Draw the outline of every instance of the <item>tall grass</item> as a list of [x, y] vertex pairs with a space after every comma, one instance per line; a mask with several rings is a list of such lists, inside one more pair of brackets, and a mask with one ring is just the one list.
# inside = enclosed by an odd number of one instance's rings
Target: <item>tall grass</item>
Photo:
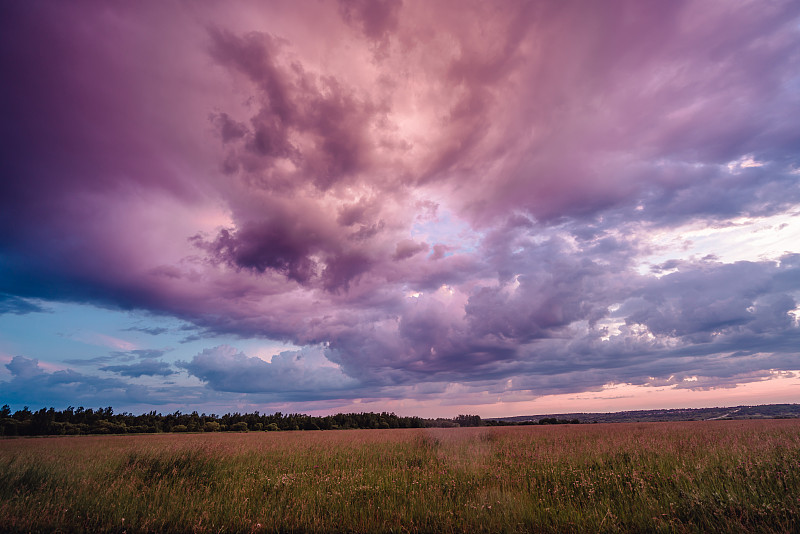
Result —
[[0, 441], [0, 530], [10, 532], [49, 531], [206, 532], [694, 532], [721, 531], [800, 532], [800, 421], [718, 421], [697, 423], [655, 423], [573, 426], [225, 434], [190, 434], [12, 439]]

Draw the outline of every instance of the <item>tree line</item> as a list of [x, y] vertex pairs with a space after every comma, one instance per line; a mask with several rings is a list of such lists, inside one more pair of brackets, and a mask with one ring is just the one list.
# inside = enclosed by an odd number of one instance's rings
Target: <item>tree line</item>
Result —
[[[429, 419], [413, 416], [399, 416], [393, 413], [343, 413], [327, 416], [314, 416], [303, 414], [284, 414], [277, 412], [272, 414], [250, 413], [228, 413], [224, 415], [176, 412], [163, 415], [154, 411], [138, 415], [125, 412], [118, 414], [110, 407], [96, 409], [71, 406], [61, 411], [51, 407], [32, 412], [27, 406], [13, 413], [7, 404], [0, 408], [0, 436], [70, 435], [181, 432], [218, 432], [367, 429], [497, 426], [520, 424], [532, 424], [532, 422], [514, 423], [482, 419], [477, 415], [460, 415], [454, 418], [441, 418]], [[539, 424], [573, 423], [578, 421], [569, 421], [542, 419]]]

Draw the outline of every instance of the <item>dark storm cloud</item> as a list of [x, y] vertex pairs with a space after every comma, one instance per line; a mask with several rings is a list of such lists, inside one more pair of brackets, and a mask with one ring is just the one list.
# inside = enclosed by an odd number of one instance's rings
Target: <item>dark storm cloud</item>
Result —
[[[172, 6], [152, 4], [137, 14], [120, 5], [116, 11], [83, 2], [71, 5], [3, 5], [0, 35], [0, 66], [8, 82], [0, 85], [0, 158], [4, 162], [0, 184], [0, 291], [49, 299], [101, 303], [124, 307], [152, 305], [153, 297], [131, 287], [129, 275], [141, 256], [142, 235], [131, 236], [130, 226], [138, 227], [125, 204], [153, 198], [200, 199], [202, 186], [179, 172], [209, 159], [210, 150], [196, 147], [204, 117], [193, 117], [177, 94], [183, 84], [198, 79], [178, 55], [193, 45], [193, 31], [188, 30], [179, 10]], [[176, 39], [167, 54], [149, 32], [163, 39], [167, 34]], [[175, 150], [194, 154], [176, 166]]]
[[316, 274], [316, 264], [309, 256], [317, 245], [304, 227], [290, 228], [281, 217], [276, 222], [265, 221], [260, 225], [248, 226], [234, 232], [224, 229], [217, 235], [213, 242], [204, 243], [198, 239], [199, 246], [210, 252], [212, 256], [233, 266], [257, 271], [262, 273], [269, 268], [285, 275], [290, 279], [303, 283]]
[[[516, 390], [543, 393], [592, 390], [610, 382], [661, 383], [693, 388], [723, 387], [796, 368], [800, 290], [797, 254], [770, 261], [720, 261], [719, 256], [662, 258], [643, 268], [644, 259], [659, 252], [656, 235], [701, 222], [718, 229], [751, 217], [792, 216], [800, 203], [799, 36], [797, 3], [723, 5], [706, 2], [515, 3], [344, 1], [320, 3], [312, 14], [299, 6], [247, 4], [230, 12], [212, 5], [149, 4], [138, 7], [53, 4], [46, 11], [17, 3], [0, 7], [0, 67], [10, 83], [0, 85], [0, 155], [5, 163], [0, 189], [0, 313], [41, 312], [41, 300], [82, 302], [175, 316], [199, 329], [183, 341], [225, 334], [285, 341], [322, 350], [278, 355], [270, 363], [234, 349], [211, 349], [180, 365], [212, 390], [317, 399], [346, 397], [347, 387], [363, 396], [435, 395], [450, 381], [472, 391]], [[30, 360], [12, 360], [13, 384], [78, 390], [80, 384], [123, 391], [125, 384], [64, 371], [46, 373]], [[166, 376], [174, 372], [157, 352], [127, 352], [142, 361], [103, 367], [126, 377]], [[159, 336], [166, 328], [131, 328]]]

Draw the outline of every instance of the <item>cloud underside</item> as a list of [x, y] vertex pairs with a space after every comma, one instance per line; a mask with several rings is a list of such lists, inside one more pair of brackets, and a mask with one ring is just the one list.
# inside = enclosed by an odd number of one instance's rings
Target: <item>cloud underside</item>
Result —
[[[211, 390], [295, 400], [434, 397], [456, 384], [468, 393], [537, 395], [594, 390], [612, 382], [703, 389], [761, 380], [798, 367], [800, 258], [795, 242], [786, 242], [780, 253], [736, 262], [710, 255], [644, 260], [665, 253], [656, 237], [688, 226], [712, 230], [776, 216], [794, 222], [800, 203], [800, 102], [798, 4], [726, 5], [706, 2], [513, 4], [385, 1], [322, 3], [314, 14], [285, 6], [241, 5], [242, 13], [223, 14], [214, 6], [149, 5], [140, 9], [57, 6], [45, 12], [20, 5], [1, 7], [0, 60], [10, 82], [0, 87], [2, 161], [7, 162], [0, 186], [0, 313], [41, 314], [43, 301], [69, 301], [148, 311], [185, 320], [205, 332], [292, 342], [305, 348], [264, 360], [229, 347], [210, 348], [173, 367], [153, 353], [134, 363], [102, 362], [103, 380], [71, 371], [47, 372], [21, 355], [8, 366], [14, 387], [58, 391], [89, 386], [135, 396], [131, 380], [189, 373]], [[255, 26], [253, 11], [275, 15]], [[135, 327], [157, 338], [166, 329]]]

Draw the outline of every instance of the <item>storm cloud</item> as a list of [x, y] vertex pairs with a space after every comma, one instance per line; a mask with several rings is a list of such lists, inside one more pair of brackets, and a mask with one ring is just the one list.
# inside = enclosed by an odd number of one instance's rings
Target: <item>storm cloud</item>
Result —
[[[131, 396], [123, 380], [160, 379], [186, 373], [214, 392], [261, 395], [293, 401], [364, 398], [434, 398], [448, 387], [484, 394], [511, 391], [530, 396], [596, 390], [610, 383], [699, 388], [730, 387], [798, 370], [800, 267], [797, 233], [800, 199], [800, 9], [797, 3], [649, 2], [328, 2], [311, 5], [240, 2], [228, 9], [212, 4], [146, 3], [135, 6], [49, 3], [46, 10], [18, 3], [0, 6], [0, 66], [8, 82], [0, 85], [0, 154], [0, 314], [31, 316], [46, 311], [48, 302], [70, 302], [179, 319], [206, 337], [221, 335], [289, 343], [299, 346], [266, 359], [218, 344], [177, 362], [163, 361], [164, 349], [128, 349], [137, 362], [96, 361], [97, 370], [118, 375], [114, 379], [62, 370], [46, 374], [33, 359], [17, 356], [7, 365], [15, 389], [28, 384], [61, 398], [85, 385]], [[774, 220], [776, 226], [731, 245], [735, 230]], [[128, 327], [156, 339], [171, 330], [160, 324]]]

